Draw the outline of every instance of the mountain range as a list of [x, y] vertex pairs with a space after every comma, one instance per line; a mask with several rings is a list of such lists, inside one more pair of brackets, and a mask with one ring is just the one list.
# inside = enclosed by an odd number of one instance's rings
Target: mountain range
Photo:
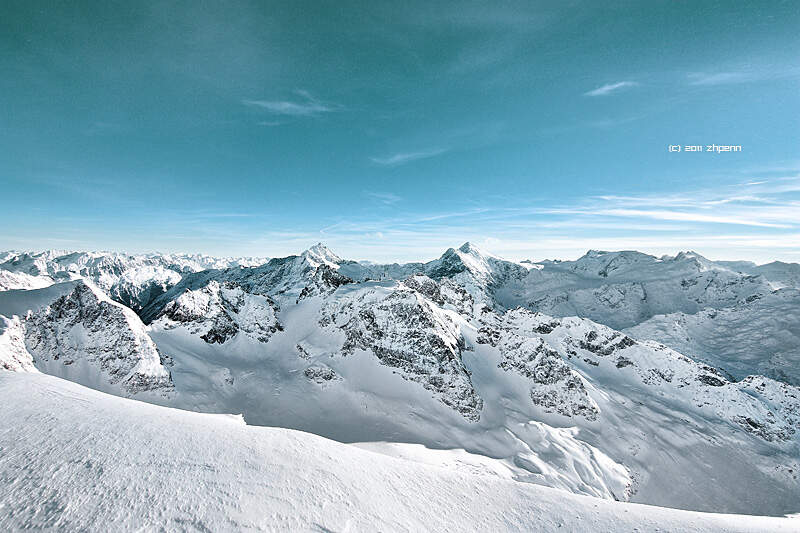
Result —
[[[385, 456], [601, 498], [697, 511], [770, 515], [797, 513], [800, 499], [800, 284], [799, 265], [782, 263], [713, 262], [692, 251], [659, 258], [638, 252], [589, 252], [575, 261], [507, 261], [467, 243], [428, 263], [380, 264], [342, 259], [322, 244], [287, 258], [214, 259], [207, 256], [68, 252], [7, 252], [0, 254], [0, 367], [21, 377], [4, 378], [10, 385], [56, 389], [80, 386], [157, 405], [202, 413], [241, 414], [247, 425], [301, 430]], [[133, 417], [133, 404], [106, 400]], [[63, 386], [39, 373], [77, 383]], [[75, 398], [96, 393], [69, 392]]]

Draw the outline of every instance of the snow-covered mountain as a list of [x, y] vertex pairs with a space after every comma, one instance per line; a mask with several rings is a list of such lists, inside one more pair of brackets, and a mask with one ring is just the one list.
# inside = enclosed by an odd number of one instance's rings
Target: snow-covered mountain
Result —
[[[725, 511], [786, 512], [797, 496], [798, 420], [794, 413], [800, 406], [796, 388], [761, 377], [734, 383], [712, 368], [695, 362], [657, 343], [642, 343], [585, 319], [557, 319], [520, 309], [500, 314], [484, 309], [472, 314], [472, 295], [449, 281], [443, 286], [421, 274], [404, 281], [347, 283], [330, 293], [297, 301], [303, 283], [314, 284], [315, 274], [311, 270], [289, 293], [275, 294], [281, 311], [264, 313], [262, 324], [274, 324], [275, 331], [265, 343], [242, 326], [224, 341], [192, 334], [193, 322], [177, 326], [166, 313], [152, 323], [154, 340], [175, 362], [171, 368], [179, 394], [174, 405], [224, 412], [242, 412], [250, 423], [298, 428], [340, 440], [417, 442], [437, 448], [459, 448], [515, 463], [517, 479], [604, 497]], [[740, 455], [743, 465], [736, 475], [752, 484], [731, 486], [717, 482], [731, 454]], [[773, 494], [769, 503], [750, 495], [754, 484]], [[680, 478], [688, 487], [677, 494], [669, 488]], [[669, 473], [652, 466], [670, 464]], [[240, 325], [239, 314], [226, 315]]]
[[100, 390], [127, 396], [141, 394], [148, 396], [169, 396], [173, 387], [169, 372], [162, 363], [162, 357], [138, 316], [128, 308], [111, 300], [95, 286], [83, 279], [53, 285], [47, 288], [27, 291], [17, 290], [0, 292], [0, 311], [4, 326], [0, 334], [0, 367], [12, 370], [38, 370]]
[[475, 245], [468, 242], [457, 249], [451, 248], [445, 251], [440, 258], [426, 263], [416, 263], [383, 265], [366, 263], [339, 262], [339, 272], [357, 281], [373, 280], [403, 280], [414, 274], [423, 274], [437, 281], [447, 279], [467, 289], [481, 306], [489, 305], [494, 306], [494, 292], [504, 286], [518, 282], [525, 278], [531, 266], [508, 261], [478, 249]]
[[692, 252], [658, 258], [637, 252], [601, 252], [591, 251], [576, 261], [544, 261], [519, 283], [506, 284], [494, 292], [496, 303], [505, 308], [521, 306], [555, 316], [581, 316], [624, 331], [639, 339], [654, 339], [692, 357], [720, 367], [739, 380], [750, 374], [762, 374], [797, 385], [800, 384], [800, 341], [797, 318], [800, 314], [800, 294], [796, 277], [800, 265], [781, 263], [758, 266], [741, 262], [714, 262]]
[[[105, 297], [91, 282], [73, 281], [39, 289], [0, 292], [0, 315], [6, 315], [0, 338], [0, 360], [6, 369], [43, 371], [99, 389], [184, 409], [220, 413], [242, 413], [247, 423], [297, 429], [393, 455], [413, 454], [413, 443], [440, 450], [464, 450], [474, 465], [486, 459], [509, 478], [592, 496], [698, 510], [768, 514], [796, 512], [800, 494], [800, 395], [789, 374], [775, 374], [764, 350], [748, 360], [726, 349], [724, 327], [736, 328], [737, 317], [760, 317], [745, 336], [757, 348], [772, 310], [786, 305], [786, 323], [773, 324], [772, 332], [792, 331], [797, 288], [775, 289], [763, 275], [743, 273], [690, 253], [660, 258], [632, 252], [591, 252], [576, 262], [515, 263], [490, 255], [467, 243], [426, 264], [378, 265], [344, 260], [320, 244], [296, 256], [272, 259], [256, 266], [235, 266], [187, 272], [138, 311], [141, 318]], [[724, 315], [717, 345], [686, 342], [707, 334], [706, 322], [674, 333], [669, 323], [706, 316], [712, 306]], [[796, 356], [796, 336], [780, 340], [787, 361]], [[142, 387], [137, 368], [149, 367], [152, 386]], [[786, 382], [750, 374], [754, 368]], [[623, 333], [599, 322], [628, 328]], [[687, 353], [672, 349], [684, 341]]]
[[600, 500], [510, 480], [503, 465], [464, 453], [453, 456], [459, 459], [442, 463], [440, 450], [413, 449], [414, 460], [393, 458], [302, 432], [244, 425], [239, 417], [192, 413], [109, 396], [47, 375], [0, 373], [0, 477], [2, 481], [0, 527], [7, 531], [42, 530], [108, 531], [110, 523], [115, 531], [182, 530], [218, 531], [235, 530], [338, 531], [648, 531], [723, 532], [798, 531], [797, 519], [706, 514]]
[[800, 288], [800, 264], [777, 261], [761, 265], [757, 265], [751, 262], [743, 261], [721, 261], [717, 263], [736, 271], [747, 274], [764, 276], [772, 285], [776, 289], [788, 287], [793, 288]]
[[617, 329], [624, 329], [638, 338], [656, 340], [692, 357], [721, 368], [739, 380], [751, 374], [761, 374], [800, 386], [800, 341], [797, 318], [800, 314], [800, 264], [775, 262], [759, 266], [748, 262], [711, 261], [694, 252], [685, 252], [661, 258], [633, 251], [611, 252], [591, 251], [575, 261], [510, 262], [482, 251], [468, 242], [460, 248], [448, 250], [440, 259], [427, 263], [412, 263], [404, 265], [381, 265], [341, 262], [339, 271], [355, 280], [376, 279], [402, 280], [415, 273], [424, 273], [434, 279], [452, 281], [469, 290], [481, 306], [487, 305], [498, 311], [521, 307], [558, 317], [577, 316], [590, 319]]
[[719, 367], [737, 379], [741, 379], [750, 374], [761, 374], [796, 385], [800, 384], [800, 290], [783, 288], [756, 298], [748, 299], [733, 306], [718, 308], [708, 307], [694, 314], [679, 312], [657, 315], [624, 331], [635, 338], [657, 339], [681, 352]]
[[196, 254], [160, 254], [132, 255], [119, 253], [46, 251], [41, 253], [5, 252], [0, 256], [0, 290], [41, 288], [57, 282], [81, 278], [88, 279], [107, 293], [109, 297], [137, 311], [179, 281], [183, 274], [209, 269], [251, 266], [264, 263], [268, 259], [258, 258], [217, 258]]
[[681, 253], [674, 257], [658, 258], [637, 252], [602, 252], [590, 251], [578, 260], [561, 262], [547, 261], [541, 263], [542, 269], [532, 269], [521, 283], [505, 285], [496, 295], [498, 302], [506, 307], [522, 306], [556, 316], [583, 316], [619, 329], [633, 326], [656, 315], [676, 312], [695, 313], [707, 307], [719, 308], [732, 306], [751, 298], [756, 298], [770, 293], [772, 288], [767, 280], [761, 276], [740, 274], [719, 266], [695, 253]]

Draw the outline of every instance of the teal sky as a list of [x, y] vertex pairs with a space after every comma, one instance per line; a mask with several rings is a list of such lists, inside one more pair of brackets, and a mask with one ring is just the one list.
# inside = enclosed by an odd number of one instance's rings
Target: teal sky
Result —
[[[712, 258], [800, 261], [800, 1], [456, 2], [37, 2], [5, 1], [0, 26], [0, 224], [0, 248], [202, 252], [220, 255], [286, 256], [321, 240], [343, 256], [384, 261], [429, 259], [467, 240], [509, 259], [575, 258], [587, 249], [635, 249], [658, 254], [693, 249]], [[669, 144], [741, 145], [739, 153], [669, 153]]]

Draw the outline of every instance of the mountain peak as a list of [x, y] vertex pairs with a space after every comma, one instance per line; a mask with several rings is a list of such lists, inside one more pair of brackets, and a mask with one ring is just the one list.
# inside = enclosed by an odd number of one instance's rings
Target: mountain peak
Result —
[[479, 251], [473, 244], [468, 241], [466, 242], [460, 246], [458, 250], [465, 253], [476, 253], [476, 252], [480, 253], [480, 249]]
[[301, 256], [310, 261], [320, 264], [327, 264], [330, 266], [336, 266], [343, 261], [342, 259], [322, 243], [319, 242], [302, 253]]
[[467, 241], [458, 248], [458, 252], [469, 255], [476, 258], [491, 258], [500, 259], [492, 253], [487, 252], [483, 249], [479, 248], [472, 243]]
[[672, 260], [676, 262], [685, 262], [694, 265], [702, 271], [709, 270], [718, 270], [724, 268], [696, 252], [692, 251], [680, 251]]
[[675, 257], [676, 260], [695, 258], [701, 259], [705, 259], [703, 256], [696, 252], [689, 250], [687, 251], [680, 251]]

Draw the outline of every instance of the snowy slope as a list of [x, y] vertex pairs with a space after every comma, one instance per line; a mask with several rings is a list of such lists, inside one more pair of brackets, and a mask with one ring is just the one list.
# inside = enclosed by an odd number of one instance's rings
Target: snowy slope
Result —
[[21, 272], [13, 272], [4, 270], [0, 270], [0, 291], [19, 289], [33, 289], [46, 287], [54, 282], [49, 276], [35, 276]]
[[16, 316], [10, 318], [0, 315], [0, 369], [5, 370], [19, 372], [37, 372], [34, 364], [32, 355], [28, 352], [24, 342], [25, 332], [24, 328], [20, 319]]
[[284, 429], [246, 426], [236, 417], [191, 413], [113, 397], [45, 375], [0, 372], [0, 477], [4, 489], [0, 494], [0, 527], [7, 530], [36, 529], [107, 531], [111, 523], [116, 531], [166, 530], [407, 531], [634, 531], [798, 531], [800, 524], [794, 519], [705, 514], [599, 500], [503, 479], [494, 475], [476, 475], [389, 457], [312, 435]]
[[[223, 343], [210, 343], [191, 333], [191, 329], [160, 320], [153, 324], [153, 338], [174, 363], [170, 367], [176, 386], [176, 396], [170, 405], [216, 412], [242, 412], [251, 423], [302, 429], [344, 441], [367, 441], [420, 442], [438, 448], [462, 448], [523, 464], [514, 474], [526, 480], [608, 498], [625, 498], [630, 481], [627, 470], [600, 451], [576, 438], [575, 432], [529, 421], [536, 416], [524, 385], [502, 381], [486, 385], [503, 388], [509, 400], [520, 404], [510, 418], [498, 404], [484, 406], [461, 353], [466, 348], [456, 319], [407, 288], [372, 284], [362, 287], [353, 284], [343, 287], [323, 303], [319, 297], [306, 299], [282, 311], [279, 319], [284, 328], [264, 344], [243, 331]], [[489, 368], [487, 380], [505, 376]]]

